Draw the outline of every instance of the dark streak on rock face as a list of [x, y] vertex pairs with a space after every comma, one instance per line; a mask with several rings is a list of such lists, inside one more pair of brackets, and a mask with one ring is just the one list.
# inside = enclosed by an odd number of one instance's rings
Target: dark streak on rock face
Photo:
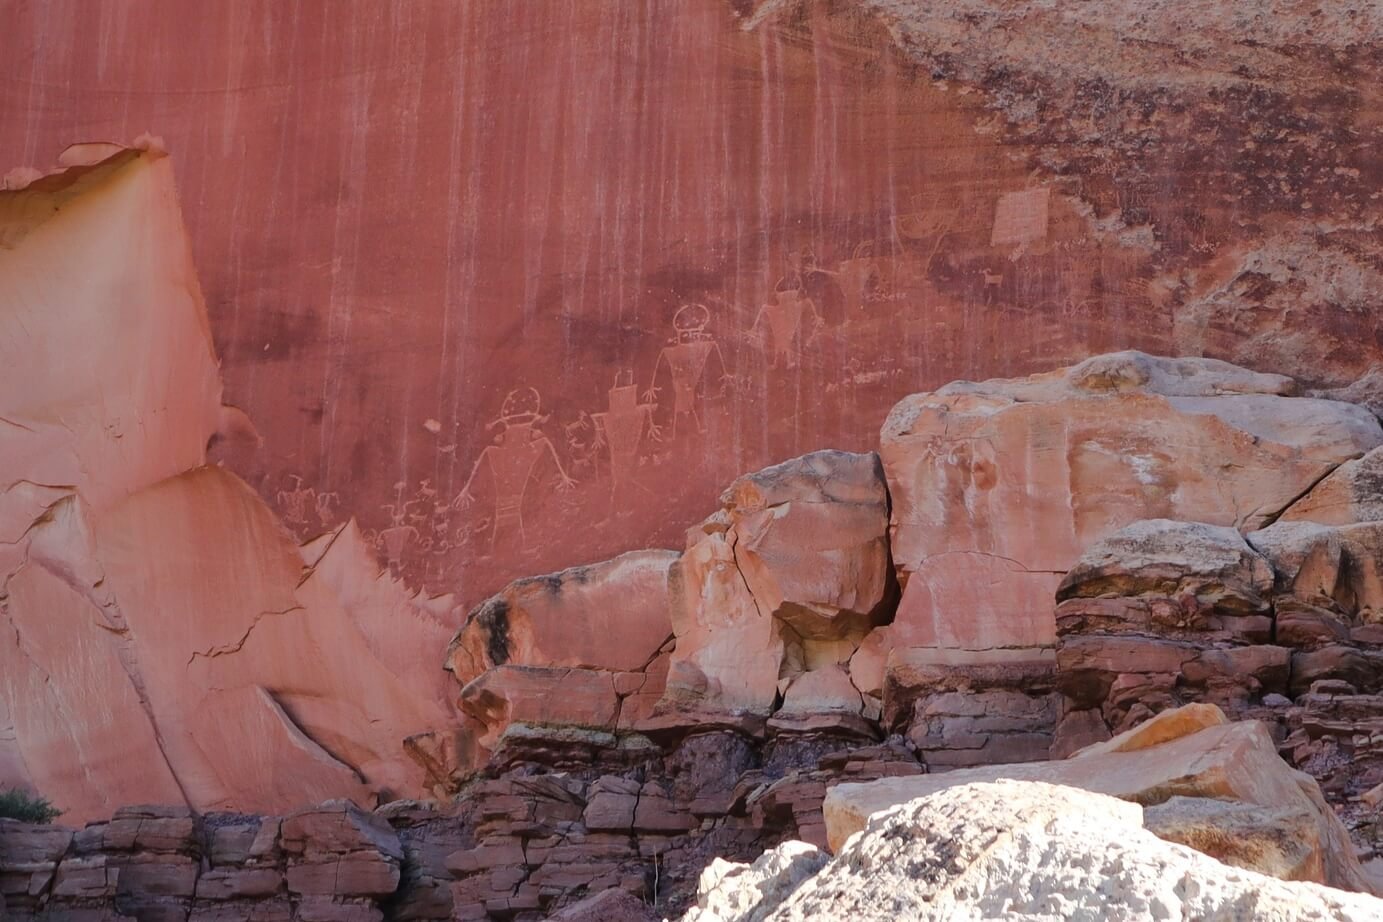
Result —
[[475, 617], [478, 622], [486, 628], [486, 652], [493, 665], [498, 666], [508, 662], [511, 655], [509, 639], [508, 603], [501, 599], [492, 599]]

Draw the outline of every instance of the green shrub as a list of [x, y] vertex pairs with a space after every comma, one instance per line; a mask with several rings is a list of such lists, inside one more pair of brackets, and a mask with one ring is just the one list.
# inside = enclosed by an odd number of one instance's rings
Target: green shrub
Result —
[[13, 819], [28, 823], [49, 824], [63, 812], [45, 798], [16, 789], [0, 790], [0, 817]]

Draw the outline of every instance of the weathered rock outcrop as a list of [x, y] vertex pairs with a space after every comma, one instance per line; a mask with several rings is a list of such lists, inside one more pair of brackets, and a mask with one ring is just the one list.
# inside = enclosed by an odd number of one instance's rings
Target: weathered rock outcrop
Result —
[[859, 728], [869, 705], [847, 676], [846, 666], [868, 630], [892, 616], [893, 585], [887, 532], [888, 496], [877, 455], [826, 451], [810, 454], [738, 479], [722, 494], [722, 509], [688, 533], [688, 545], [673, 575], [672, 615], [676, 639], [666, 693], [657, 710], [661, 725], [691, 725], [705, 720], [767, 719], [781, 693], [784, 701], [775, 718], [788, 728], [818, 727], [813, 718]]
[[0, 737], [0, 783], [35, 786], [77, 820], [104, 815], [124, 803], [171, 802], [196, 808], [277, 811], [339, 795], [372, 804], [377, 794], [421, 793], [429, 779], [400, 746], [401, 737], [454, 725], [442, 673], [415, 667], [446, 641], [450, 599], [422, 599], [385, 575], [351, 522], [300, 549], [268, 506], [229, 471], [205, 464], [207, 441], [232, 436], [244, 417], [221, 405], [217, 365], [176, 202], [171, 165], [153, 140], [129, 148], [88, 144], [68, 151], [65, 170], [0, 190], [0, 314], [5, 342], [26, 344], [6, 366], [0, 419], [0, 692], [8, 725]]
[[1062, 919], [1269, 918], [1304, 922], [1321, 919], [1363, 922], [1383, 914], [1383, 900], [1308, 883], [1290, 883], [1226, 865], [1192, 849], [1166, 842], [1142, 827], [1146, 812], [1137, 804], [1073, 787], [1030, 781], [1001, 780], [987, 783], [964, 782], [905, 802], [872, 817], [865, 828], [846, 842], [835, 859], [764, 918], [768, 922], [844, 919], [882, 922], [899, 918], [942, 921], [961, 918]]
[[1122, 526], [1147, 518], [1190, 519], [1248, 531], [1266, 524], [1336, 466], [1379, 445], [1383, 434], [1371, 413], [1350, 404], [1296, 397], [1294, 381], [1208, 360], [1157, 358], [1133, 352], [1100, 356], [1059, 372], [1012, 380], [957, 384], [907, 398], [894, 408], [881, 432], [881, 452], [892, 499], [892, 550], [904, 589], [897, 618], [887, 632], [892, 647], [931, 646], [970, 649], [1052, 645], [1055, 639], [1049, 599], [1084, 549]]
[[[838, 854], [852, 835], [865, 828], [871, 816], [908, 801], [963, 784], [1000, 779], [1049, 782], [1118, 797], [1152, 807], [1176, 797], [1210, 798], [1294, 813], [1298, 827], [1307, 830], [1305, 852], [1283, 862], [1271, 855], [1259, 869], [1282, 867], [1297, 877], [1351, 890], [1371, 892], [1376, 885], [1361, 869], [1346, 829], [1327, 804], [1313, 778], [1284, 764], [1266, 727], [1258, 722], [1220, 723], [1215, 711], [1201, 708], [1185, 716], [1172, 712], [1160, 716], [1152, 727], [1130, 730], [1130, 735], [1062, 761], [966, 769], [939, 774], [835, 786], [828, 791], [823, 807], [830, 843]], [[1186, 734], [1168, 739], [1172, 731]]]
[[447, 650], [446, 668], [461, 686], [460, 707], [472, 723], [466, 728], [479, 738], [480, 747], [470, 764], [457, 766], [459, 776], [479, 766], [481, 756], [494, 748], [510, 725], [583, 727], [607, 731], [626, 730], [648, 716], [663, 693], [673, 637], [669, 615], [668, 572], [679, 557], [674, 551], [647, 550], [628, 553], [610, 561], [517, 581], [473, 610]]

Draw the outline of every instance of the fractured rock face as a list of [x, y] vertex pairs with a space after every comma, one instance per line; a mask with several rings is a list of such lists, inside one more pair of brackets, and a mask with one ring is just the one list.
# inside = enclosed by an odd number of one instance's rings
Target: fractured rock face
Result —
[[1383, 451], [1373, 450], [1361, 457], [1341, 464], [1305, 495], [1283, 512], [1280, 520], [1284, 522], [1299, 521], [1312, 522], [1328, 525], [1344, 525], [1363, 522], [1383, 521]]
[[[172, 187], [172, 170], [151, 141], [132, 149], [104, 146], [70, 151], [70, 169], [0, 194], [0, 306], [14, 342], [28, 336], [32, 347], [6, 367], [0, 466], [15, 481], [0, 490], [0, 526], [8, 553], [0, 555], [0, 689], [12, 729], [0, 740], [2, 783], [34, 785], [76, 820], [107, 813], [123, 802], [174, 802], [201, 810], [228, 807], [271, 811], [340, 795], [371, 803], [378, 793], [422, 791], [425, 778], [400, 747], [401, 737], [454, 723], [439, 674], [416, 669], [447, 635], [448, 600], [423, 600], [380, 572], [352, 524], [300, 549], [265, 503], [231, 473], [204, 465], [206, 444], [223, 421], [216, 362]], [[28, 369], [25, 356], [51, 359]]]
[[1194, 850], [1163, 841], [1142, 826], [1143, 810], [1137, 805], [1086, 790], [1054, 784], [1001, 780], [982, 784], [968, 781], [907, 801], [871, 817], [864, 831], [844, 843], [836, 858], [766, 918], [771, 922], [793, 922], [830, 918], [885, 922], [896, 918], [942, 921], [961, 918], [1084, 919], [1237, 918], [1242, 911], [1257, 917], [1291, 920], [1337, 919], [1361, 922], [1383, 913], [1383, 900], [1308, 883], [1288, 883], [1254, 872], [1232, 868]]
[[[669, 617], [668, 571], [679, 559], [675, 551], [647, 550], [630, 552], [612, 560], [517, 581], [473, 610], [447, 649], [446, 668], [461, 686], [460, 707], [476, 725], [471, 731], [483, 747], [492, 751], [510, 725], [625, 729], [649, 715], [663, 692], [673, 629]], [[472, 769], [481, 753], [474, 753]]]
[[1292, 381], [1202, 359], [1161, 359], [1137, 353], [1118, 353], [1045, 375], [975, 384], [963, 382], [905, 399], [894, 408], [881, 432], [881, 453], [892, 496], [893, 553], [905, 588], [897, 619], [889, 629], [894, 646], [949, 646], [973, 649], [1051, 645], [1055, 636], [1048, 600], [1085, 547], [1139, 518], [1187, 518], [1248, 531], [1268, 521], [1335, 466], [1380, 444], [1383, 434], [1371, 413], [1352, 405], [1290, 396]]
[[672, 614], [676, 643], [669, 671], [668, 690], [658, 708], [661, 723], [681, 723], [736, 714], [761, 719], [773, 711], [779, 691], [786, 691], [784, 721], [823, 711], [860, 717], [866, 704], [844, 668], [867, 631], [890, 615], [893, 588], [887, 533], [888, 498], [877, 456], [823, 450], [740, 478], [722, 496], [723, 508], [688, 533], [688, 546], [672, 575]]
[[745, 581], [757, 602], [807, 640], [833, 640], [860, 633], [876, 625], [890, 596], [891, 571], [887, 532], [888, 498], [878, 455], [820, 451], [738, 478], [720, 497], [735, 533], [734, 554]]

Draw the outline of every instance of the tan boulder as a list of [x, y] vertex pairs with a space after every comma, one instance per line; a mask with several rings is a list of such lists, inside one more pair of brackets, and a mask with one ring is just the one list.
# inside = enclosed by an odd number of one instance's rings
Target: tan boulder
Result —
[[812, 708], [823, 714], [864, 714], [865, 702], [843, 669], [867, 630], [889, 616], [894, 591], [887, 533], [888, 498], [877, 456], [822, 450], [737, 479], [722, 495], [723, 508], [688, 533], [688, 547], [671, 573], [672, 618], [676, 641], [669, 668], [667, 691], [653, 720], [660, 726], [736, 715], [756, 719], [769, 715], [781, 690], [789, 692], [787, 721], [809, 719]]
[[643, 669], [673, 634], [668, 611], [668, 571], [680, 555], [671, 550], [639, 550], [599, 563], [575, 567], [554, 574], [517, 580], [474, 609], [447, 649], [446, 667], [463, 686], [490, 668], [504, 664], [630, 671]]
[[1230, 722], [1222, 710], [1215, 705], [1202, 703], [1194, 703], [1162, 712], [1112, 739], [1083, 748], [1071, 755], [1071, 759], [1096, 756], [1119, 752], [1130, 752], [1153, 747], [1200, 731]]
[[897, 618], [885, 631], [892, 646], [951, 646], [978, 650], [1051, 645], [1056, 637], [1049, 599], [1084, 548], [1127, 524], [1149, 518], [1190, 519], [1249, 531], [1266, 523], [1334, 467], [1383, 443], [1383, 432], [1370, 412], [1351, 404], [1295, 397], [1291, 379], [1253, 373], [1222, 362], [1203, 359], [1166, 359], [1130, 352], [1093, 358], [1070, 368], [1022, 379], [954, 383], [930, 394], [912, 395], [896, 405], [882, 429], [880, 451], [892, 498], [892, 551], [904, 588]]
[[1225, 864], [1282, 879], [1321, 882], [1326, 872], [1321, 864], [1328, 847], [1321, 840], [1320, 825], [1311, 811], [1301, 806], [1279, 808], [1203, 797], [1174, 796], [1163, 802], [1146, 808], [1143, 813], [1143, 826], [1162, 839], [1184, 845], [1215, 858]]
[[[828, 790], [823, 807], [830, 845], [836, 851], [876, 813], [950, 787], [1000, 779], [1043, 782], [1080, 788], [1152, 806], [1176, 796], [1214, 798], [1262, 807], [1304, 812], [1312, 818], [1312, 834], [1319, 843], [1312, 858], [1298, 865], [1320, 869], [1312, 879], [1339, 888], [1370, 892], [1371, 883], [1358, 863], [1346, 829], [1327, 804], [1314, 780], [1284, 764], [1266, 727], [1256, 722], [1216, 724], [1151, 746], [1124, 751], [1116, 740], [1110, 750], [1066, 760], [964, 769], [938, 774], [891, 778], [860, 784], [840, 784]], [[1202, 720], [1191, 720], [1188, 729], [1198, 726]]]
[[720, 497], [733, 528], [735, 560], [756, 601], [807, 639], [836, 639], [875, 625], [890, 597], [892, 575], [887, 536], [888, 498], [878, 455], [821, 450], [739, 478]]

